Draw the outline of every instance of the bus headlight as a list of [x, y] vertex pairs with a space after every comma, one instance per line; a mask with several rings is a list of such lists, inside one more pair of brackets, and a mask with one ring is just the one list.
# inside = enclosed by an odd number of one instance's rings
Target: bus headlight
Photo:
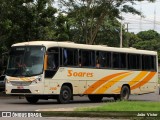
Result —
[[6, 77], [5, 79], [6, 83], [10, 83], [10, 82]]
[[41, 76], [39, 76], [34, 80], [33, 79], [32, 83], [37, 83], [41, 81], [42, 81]]
[[38, 80], [36, 79], [31, 82], [33, 83], [38, 83]]
[[41, 77], [40, 75], [37, 79], [38, 81], [42, 81]]

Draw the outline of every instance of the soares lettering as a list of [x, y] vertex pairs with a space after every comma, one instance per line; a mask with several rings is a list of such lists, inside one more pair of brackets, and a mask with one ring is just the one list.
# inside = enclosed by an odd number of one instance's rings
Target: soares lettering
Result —
[[89, 72], [75, 72], [72, 70], [68, 70], [68, 75], [66, 76], [70, 77], [74, 76], [75, 77], [93, 77], [93, 73]]

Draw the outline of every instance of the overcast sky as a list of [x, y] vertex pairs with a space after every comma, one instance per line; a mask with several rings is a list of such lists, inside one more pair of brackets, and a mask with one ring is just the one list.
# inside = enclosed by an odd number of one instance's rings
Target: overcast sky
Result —
[[142, 12], [144, 16], [144, 18], [143, 18], [139, 16], [134, 16], [131, 14], [122, 14], [125, 19], [123, 22], [124, 24], [128, 23], [129, 32], [133, 32], [138, 33], [140, 31], [142, 31], [152, 29], [160, 33], [160, 0], [156, 0], [158, 1], [154, 3], [150, 3], [146, 1], [136, 3], [138, 4], [133, 6], [135, 7], [135, 8], [141, 11], [142, 11]]

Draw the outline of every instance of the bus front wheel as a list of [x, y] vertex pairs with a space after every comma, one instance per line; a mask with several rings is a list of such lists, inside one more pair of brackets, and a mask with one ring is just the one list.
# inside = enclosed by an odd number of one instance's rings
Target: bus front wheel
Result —
[[72, 97], [72, 95], [71, 88], [65, 85], [61, 87], [60, 95], [59, 95], [57, 99], [58, 103], [60, 103], [64, 104], [69, 103]]
[[39, 98], [35, 96], [26, 96], [27, 103], [28, 102], [32, 104], [34, 104], [38, 102]]

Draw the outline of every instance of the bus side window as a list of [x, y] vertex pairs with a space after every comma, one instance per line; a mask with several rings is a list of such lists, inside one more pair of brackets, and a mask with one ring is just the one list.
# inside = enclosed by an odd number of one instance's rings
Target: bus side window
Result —
[[106, 56], [105, 52], [101, 52], [99, 53], [100, 57], [99, 55], [100, 61], [101, 68], [102, 67], [106, 67], [107, 66], [106, 63]]
[[113, 67], [114, 68], [119, 68], [120, 66], [120, 60], [119, 53], [113, 53], [112, 58], [113, 56], [113, 63], [112, 61]]
[[63, 65], [66, 66], [67, 66], [68, 58], [67, 49], [63, 49]]
[[96, 55], [96, 67], [99, 68], [100, 68], [100, 63], [99, 52], [97, 50]]
[[128, 54], [128, 69], [134, 69], [141, 70], [141, 56], [137, 54]]
[[87, 50], [81, 50], [81, 55], [79, 56], [82, 56], [78, 58], [81, 59], [78, 61], [81, 61], [81, 65], [84, 67], [95, 67], [95, 51]]
[[79, 50], [78, 53], [79, 53], [78, 56], [78, 66], [81, 67], [82, 67], [82, 59], [81, 50]]
[[55, 69], [56, 67], [54, 54], [49, 54], [48, 57], [48, 69]]
[[127, 58], [125, 53], [120, 53], [120, 59], [119, 57], [120, 63], [120, 68], [128, 69], [127, 68], [127, 59], [126, 61]]
[[109, 68], [111, 67], [111, 52], [100, 51], [96, 53], [96, 67]]
[[64, 48], [63, 51], [63, 65], [66, 66], [78, 66], [78, 50], [76, 49], [68, 48]]
[[47, 69], [45, 71], [45, 78], [52, 78], [54, 76], [58, 69], [59, 65], [59, 48], [54, 48], [56, 47], [52, 48], [49, 48], [47, 52], [48, 52], [47, 55], [48, 53], [47, 65]]
[[156, 71], [156, 67], [155, 60], [156, 58], [154, 56], [148, 55], [142, 55], [142, 70], [151, 71]]

